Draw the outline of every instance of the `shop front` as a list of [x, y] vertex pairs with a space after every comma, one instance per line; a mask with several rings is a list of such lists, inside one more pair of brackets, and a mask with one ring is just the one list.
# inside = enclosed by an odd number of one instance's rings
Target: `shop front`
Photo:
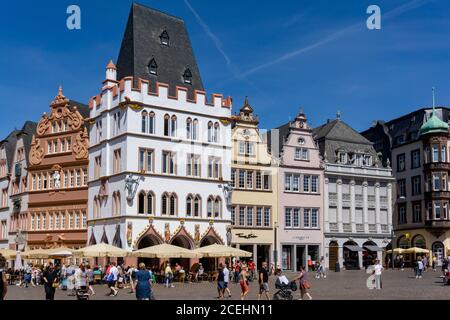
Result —
[[281, 255], [281, 266], [283, 270], [288, 271], [300, 271], [300, 267], [305, 267], [310, 271], [314, 269], [315, 262], [320, 259], [321, 245], [319, 244], [282, 244], [281, 246], [282, 250]]

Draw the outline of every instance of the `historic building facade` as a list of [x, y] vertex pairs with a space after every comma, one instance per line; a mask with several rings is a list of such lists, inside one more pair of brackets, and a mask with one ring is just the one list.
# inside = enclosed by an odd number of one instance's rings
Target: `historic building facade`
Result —
[[29, 153], [31, 146], [32, 136], [36, 129], [36, 122], [27, 121], [22, 128], [16, 134], [16, 142], [11, 155], [12, 163], [10, 177], [10, 183], [8, 188], [9, 204], [9, 223], [8, 242], [11, 249], [23, 251], [26, 247], [27, 243], [27, 221], [28, 201], [29, 197], [28, 174], [27, 169], [29, 165]]
[[313, 134], [325, 163], [324, 198], [324, 215], [325, 257], [326, 267], [335, 268], [336, 263], [347, 269], [357, 269], [373, 264], [376, 258], [382, 260], [384, 248], [391, 242], [392, 218], [392, 187], [395, 182], [390, 167], [383, 167], [372, 143], [362, 136], [341, 120], [339, 115], [336, 120], [330, 120], [325, 124], [315, 129]]
[[0, 142], [0, 214], [0, 248], [4, 249], [8, 247], [8, 238], [10, 215], [10, 209], [9, 188], [11, 180], [13, 169], [12, 162], [13, 152], [14, 152], [17, 139], [17, 131], [14, 131], [9, 134], [7, 138]]
[[273, 165], [273, 160], [268, 150], [267, 143], [258, 128], [259, 121], [246, 97], [244, 105], [240, 110], [239, 114], [233, 117], [231, 186], [233, 187], [231, 216], [232, 224], [232, 245], [253, 253], [253, 259], [259, 268], [262, 262], [273, 263], [272, 253], [275, 249], [274, 232], [278, 216], [278, 206], [277, 202], [278, 192], [277, 167]]
[[48, 115], [44, 112], [33, 135], [29, 151], [28, 182], [29, 191], [28, 202], [27, 231], [28, 236], [27, 243], [29, 249], [58, 247], [62, 246], [74, 248], [78, 248], [86, 245], [88, 185], [88, 153], [89, 141], [87, 125], [89, 114], [88, 106], [69, 100], [64, 96], [60, 87], [57, 95], [50, 105], [50, 111]]
[[[108, 64], [101, 94], [93, 98], [90, 103], [91, 126], [89, 156], [89, 189], [88, 244], [104, 242], [131, 250], [138, 249], [162, 243], [169, 243], [191, 249], [213, 243], [227, 243], [227, 231], [231, 224], [231, 189], [229, 185], [231, 168], [231, 99], [215, 94], [207, 100], [189, 40], [182, 20], [133, 3], [117, 66], [112, 63]], [[182, 260], [182, 264], [189, 269], [189, 261]]]
[[278, 194], [278, 227], [277, 231], [278, 255], [277, 259], [284, 270], [298, 271], [301, 266], [308, 266], [308, 260], [315, 261], [324, 255], [323, 235], [323, 164], [320, 158], [319, 150], [312, 136], [312, 129], [308, 124], [304, 113], [300, 112], [293, 121], [271, 131], [268, 137], [272, 155], [277, 159], [278, 171], [278, 182], [280, 186]]
[[[393, 173], [396, 179], [395, 198], [393, 221], [395, 232], [393, 246], [403, 248], [416, 247], [429, 249], [440, 259], [448, 255], [450, 247], [450, 221], [448, 210], [450, 197], [448, 177], [450, 169], [448, 134], [448, 121], [450, 117], [450, 109], [443, 107], [420, 109], [404, 116], [387, 122], [378, 121], [373, 127], [362, 133], [374, 142], [375, 148], [381, 152], [389, 148], [389, 154], [383, 153], [385, 161], [392, 162]], [[411, 263], [413, 256], [409, 254], [404, 256], [407, 263]], [[385, 142], [390, 142], [387, 148]]]

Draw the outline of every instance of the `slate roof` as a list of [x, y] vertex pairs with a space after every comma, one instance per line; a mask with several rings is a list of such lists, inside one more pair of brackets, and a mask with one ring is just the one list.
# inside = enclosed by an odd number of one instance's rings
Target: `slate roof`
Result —
[[16, 136], [17, 136], [18, 139], [20, 135], [23, 135], [23, 142], [25, 153], [25, 158], [28, 165], [28, 157], [29, 155], [32, 138], [36, 131], [37, 125], [37, 123], [30, 121], [26, 121], [24, 125], [21, 130], [17, 132]]
[[[184, 20], [147, 7], [133, 2], [130, 12], [126, 28], [117, 62], [117, 78], [119, 80], [127, 76], [133, 76], [136, 86], [138, 77], [150, 81], [150, 85], [151, 91], [155, 91], [155, 82], [161, 82], [169, 85], [169, 94], [173, 96], [176, 94], [176, 86], [180, 86], [188, 88], [188, 95], [192, 99], [194, 90], [204, 90], [200, 74], [185, 25]], [[157, 75], [150, 74], [148, 66], [152, 59], [155, 59], [157, 66]], [[183, 75], [188, 67], [192, 75], [192, 84], [187, 84], [184, 82]], [[169, 37], [169, 46], [161, 44], [160, 37], [165, 30]]]
[[12, 161], [16, 145], [17, 139], [17, 134], [20, 130], [13, 130], [4, 140], [0, 141], [0, 145], [4, 145], [5, 146], [6, 158], [8, 170], [8, 172], [11, 172], [12, 168]]
[[348, 153], [363, 153], [372, 155], [374, 159], [378, 158], [376, 151], [373, 147], [373, 143], [364, 137], [340, 119], [329, 121], [325, 124], [314, 129], [313, 132], [313, 137], [318, 144], [320, 153], [329, 163], [336, 163], [336, 154], [338, 150], [342, 150]]

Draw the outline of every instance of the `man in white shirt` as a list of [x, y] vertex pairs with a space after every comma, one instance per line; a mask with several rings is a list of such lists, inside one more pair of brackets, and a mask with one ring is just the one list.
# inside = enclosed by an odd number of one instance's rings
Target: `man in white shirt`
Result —
[[375, 276], [376, 289], [379, 290], [380, 290], [382, 286], [381, 281], [381, 276], [382, 272], [384, 269], [379, 260], [378, 259], [375, 261], [374, 270], [373, 272]]
[[117, 281], [118, 279], [119, 271], [116, 266], [116, 263], [112, 261], [111, 266], [109, 273], [110, 273], [108, 277], [110, 290], [111, 290], [110, 296], [115, 296], [118, 294], [118, 290], [116, 288]]
[[225, 290], [228, 294], [228, 297], [231, 297], [231, 292], [229, 288], [228, 287], [229, 282], [230, 278], [230, 273], [229, 269], [228, 269], [226, 264], [224, 264], [224, 270], [223, 268], [224, 278], [224, 287], [222, 295], [224, 296], [225, 294]]

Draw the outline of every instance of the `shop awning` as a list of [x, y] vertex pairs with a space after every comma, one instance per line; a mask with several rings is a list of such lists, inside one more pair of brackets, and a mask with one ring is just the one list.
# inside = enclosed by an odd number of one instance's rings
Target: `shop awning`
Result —
[[367, 250], [373, 252], [382, 251], [384, 250], [379, 247], [375, 245], [366, 245], [363, 247], [367, 249]]
[[364, 249], [356, 245], [345, 245], [345, 247], [351, 251], [357, 252], [360, 251], [364, 251]]

